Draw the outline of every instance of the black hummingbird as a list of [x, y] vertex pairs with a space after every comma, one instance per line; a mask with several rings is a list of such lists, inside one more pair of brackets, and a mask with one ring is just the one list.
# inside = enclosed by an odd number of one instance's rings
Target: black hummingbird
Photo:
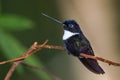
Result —
[[43, 13], [41, 14], [52, 20], [60, 24], [61, 24], [64, 29], [64, 33], [63, 38], [64, 45], [68, 53], [68, 54], [72, 54], [72, 55], [77, 57], [87, 68], [88, 69], [93, 72], [97, 74], [102, 74], [106, 73], [104, 71], [99, 65], [97, 61], [97, 60], [90, 59], [80, 56], [80, 53], [82, 53], [94, 56], [94, 53], [91, 46], [89, 41], [88, 40], [84, 35], [79, 26], [76, 22], [75, 20], [65, 20], [63, 23], [60, 21], [47, 15]]

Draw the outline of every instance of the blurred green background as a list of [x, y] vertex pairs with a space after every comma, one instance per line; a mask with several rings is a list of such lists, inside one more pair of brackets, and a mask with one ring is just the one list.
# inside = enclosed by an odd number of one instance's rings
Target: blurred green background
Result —
[[[53, 0], [30, 0], [22, 0], [18, 1], [14, 0], [11, 1], [7, 0], [0, 0], [0, 41], [0, 51], [1, 55], [0, 60], [12, 59], [21, 56], [36, 40], [38, 43], [42, 43], [47, 39], [49, 39], [49, 44], [60, 45], [62, 45], [61, 37], [62, 33], [61, 27], [59, 27], [51, 21], [50, 21], [40, 14], [43, 12], [51, 15], [55, 17], [56, 17], [59, 15], [57, 9], [56, 2]], [[34, 80], [32, 79], [37, 80], [52, 80], [52, 78], [46, 73], [42, 70], [37, 70], [33, 69], [33, 70], [24, 66], [20, 66], [13, 75], [12, 80], [27, 80], [25, 79]], [[25, 61], [35, 65], [38, 66], [43, 67], [43, 65], [46, 66], [50, 59], [59, 53], [61, 54], [61, 51], [58, 52], [57, 50], [43, 50], [39, 52], [34, 56], [33, 56], [26, 60]], [[9, 64], [1, 65], [0, 66], [0, 80], [3, 80], [5, 76], [11, 65], [10, 62]], [[48, 7], [48, 4], [52, 4], [50, 5]]]
[[[42, 12], [60, 20], [63, 21], [70, 18], [75, 19], [80, 22], [81, 20], [81, 23], [86, 34], [87, 34], [87, 29], [89, 33], [90, 26], [89, 28], [89, 23], [82, 14], [86, 14], [84, 11], [86, 6], [84, 6], [92, 3], [96, 5], [100, 2], [99, 1], [101, 2], [101, 7], [102, 5], [101, 11], [105, 8], [115, 12], [113, 12], [113, 14], [108, 15], [108, 17], [112, 15], [113, 16], [115, 21], [114, 22], [111, 29], [114, 29], [114, 34], [116, 34], [109, 37], [111, 37], [116, 36], [113, 44], [115, 44], [115, 50], [119, 50], [120, 44], [119, 42], [120, 38], [119, 36], [120, 32], [120, 25], [119, 21], [120, 17], [119, 15], [120, 11], [119, 4], [120, 4], [118, 0], [109, 0], [103, 1], [98, 0], [98, 2], [94, 3], [94, 0], [89, 3], [89, 1], [84, 2], [84, 0], [80, 0], [80, 3], [75, 0], [24, 0], [0, 0], [0, 61], [11, 59], [21, 56], [33, 43], [33, 42], [37, 41], [38, 43], [42, 43], [47, 39], [49, 40], [48, 44], [56, 45], [60, 45], [63, 46], [62, 38], [63, 32], [63, 30], [61, 26], [41, 15]], [[34, 80], [80, 80], [80, 79], [75, 77], [80, 75], [81, 79], [85, 79], [85, 73], [89, 72], [88, 70], [84, 71], [84, 67], [82, 70], [78, 70], [81, 68], [76, 69], [79, 71], [74, 70], [75, 67], [72, 66], [77, 66], [78, 63], [75, 62], [78, 60], [71, 60], [72, 58], [64, 52], [63, 51], [55, 50], [43, 49], [36, 54], [25, 60], [25, 62], [26, 62], [32, 65], [38, 66], [41, 68], [37, 69], [32, 69], [26, 66], [21, 64], [14, 73], [11, 78], [11, 80], [27, 80], [25, 79]], [[9, 64], [0, 65], [0, 80], [4, 80], [4, 78], [9, 69], [12, 64], [13, 63], [7, 63]], [[98, 46], [100, 45], [96, 46], [93, 40], [96, 40], [90, 35], [94, 34], [92, 30], [91, 34], [88, 33], [88, 38], [90, 38], [92, 42], [93, 46], [97, 47], [96, 52], [103, 53], [99, 56], [105, 56], [103, 55], [104, 53], [100, 50], [104, 50]], [[113, 57], [107, 56], [107, 59], [113, 59], [116, 57]], [[116, 56], [120, 56], [120, 54], [119, 53], [115, 53]], [[81, 71], [85, 72], [83, 77], [82, 75], [83, 75]], [[94, 17], [97, 13], [96, 12], [92, 18], [96, 18]], [[104, 68], [106, 72], [106, 70], [108, 66]], [[78, 6], [79, 4], [83, 6], [79, 7]], [[81, 18], [80, 21], [76, 18]], [[94, 32], [97, 33], [97, 32], [94, 28]], [[80, 74], [75, 73], [80, 71]], [[89, 22], [89, 16], [87, 16]], [[104, 64], [105, 67], [108, 64]], [[108, 78], [111, 75], [107, 75]], [[116, 71], [119, 70], [117, 67]], [[88, 78], [89, 80], [89, 74], [88, 76], [87, 74]], [[96, 24], [98, 23], [94, 23], [92, 24]], [[105, 23], [107, 24], [111, 23], [109, 22], [110, 23]], [[105, 43], [101, 43], [104, 44], [105, 46]], [[109, 72], [111, 69], [110, 67]], [[119, 73], [118, 71], [116, 74]], [[108, 80], [112, 80], [112, 77], [111, 79]], [[118, 80], [117, 77], [116, 80]], [[84, 3], [86, 4], [81, 4]], [[86, 26], [88, 27], [83, 27]], [[109, 44], [112, 42], [108, 43]], [[108, 55], [110, 54], [105, 54]]]

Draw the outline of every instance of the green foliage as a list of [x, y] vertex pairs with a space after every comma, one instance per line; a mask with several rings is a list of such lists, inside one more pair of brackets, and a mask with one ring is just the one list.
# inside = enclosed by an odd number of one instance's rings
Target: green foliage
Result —
[[34, 25], [33, 24], [31, 20], [18, 16], [14, 15], [10, 15], [6, 14], [8, 15], [1, 15], [0, 18], [0, 27], [4, 29], [11, 30], [22, 30], [30, 28]]
[[0, 41], [0, 45], [3, 51], [5, 56], [9, 59], [11, 59], [21, 55], [25, 52], [25, 49], [19, 42], [16, 38], [6, 32], [5, 32], [1, 30], [0, 31], [0, 39], [1, 37]]
[[[2, 50], [2, 52], [5, 52], [3, 54], [6, 59], [11, 59], [16, 58], [22, 56], [25, 52], [25, 50], [27, 50], [24, 45], [21, 44], [17, 39], [18, 38], [16, 38], [8, 32], [6, 31], [14, 31], [23, 30], [31, 28], [31, 27], [33, 24], [34, 23], [30, 21], [32, 20], [26, 19], [26, 18], [13, 15], [3, 15], [5, 16], [0, 16], [0, 47]], [[40, 79], [45, 80], [52, 80], [50, 76], [42, 70], [42, 69], [38, 71], [39, 70], [29, 69], [32, 71], [40, 77]], [[31, 57], [25, 60], [28, 63], [36, 65], [42, 67], [44, 67], [41, 63], [35, 56], [31, 56]], [[24, 70], [23, 66], [21, 66], [17, 68], [17, 72], [20, 73], [24, 74]]]
[[[1, 36], [0, 43], [0, 47], [1, 47], [3, 52], [4, 52], [5, 57], [8, 59], [12, 59], [16, 57], [18, 57], [22, 55], [21, 52], [22, 54], [25, 50], [23, 46], [17, 41], [17, 39], [12, 36], [13, 35], [7, 34], [8, 33], [1, 30], [0, 31], [0, 38]], [[19, 73], [23, 73], [23, 71], [22, 66], [21, 66], [17, 68], [17, 70]]]

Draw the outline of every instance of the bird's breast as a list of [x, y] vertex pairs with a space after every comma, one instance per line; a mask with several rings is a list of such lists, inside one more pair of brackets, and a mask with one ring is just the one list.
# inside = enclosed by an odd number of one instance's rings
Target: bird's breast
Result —
[[64, 30], [63, 40], [66, 40], [73, 36], [77, 34], [80, 34], [78, 33], [74, 33], [67, 30]]

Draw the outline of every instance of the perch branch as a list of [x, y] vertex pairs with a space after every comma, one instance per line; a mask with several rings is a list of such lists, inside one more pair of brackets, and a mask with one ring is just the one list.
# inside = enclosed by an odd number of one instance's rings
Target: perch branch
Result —
[[30, 56], [32, 54], [41, 49], [43, 45], [44, 46], [47, 42], [46, 40], [42, 45], [41, 44], [38, 49], [38, 45], [37, 42], [33, 42], [35, 43], [25, 52], [27, 53], [24, 53], [24, 55], [22, 57], [11, 60], [9, 60], [1, 62], [2, 63], [4, 64], [12, 61], [13, 62], [14, 62], [12, 66], [9, 70], [4, 80], [10, 80], [10, 78], [18, 65], [26, 58]]
[[93, 56], [81, 53], [80, 55], [86, 58], [88, 58], [97, 60], [110, 64], [108, 65], [120, 66], [120, 63], [117, 63], [103, 58], [97, 56]]
[[[13, 59], [0, 62], [0, 64], [5, 64], [10, 62], [14, 62], [12, 66], [8, 72], [4, 80], [10, 80], [10, 78], [18, 65], [25, 59], [27, 58], [38, 51], [44, 48], [51, 49], [65, 50], [64, 47], [60, 46], [48, 45], [45, 44], [49, 41], [47, 39], [42, 45], [38, 45], [37, 42], [33, 42], [35, 43], [24, 53], [24, 55], [18, 58]], [[89, 55], [82, 53], [81, 52], [80, 56], [84, 56], [83, 57], [97, 60], [104, 62], [110, 64], [108, 65], [120, 66], [120, 63], [117, 63], [103, 58], [95, 56]]]

